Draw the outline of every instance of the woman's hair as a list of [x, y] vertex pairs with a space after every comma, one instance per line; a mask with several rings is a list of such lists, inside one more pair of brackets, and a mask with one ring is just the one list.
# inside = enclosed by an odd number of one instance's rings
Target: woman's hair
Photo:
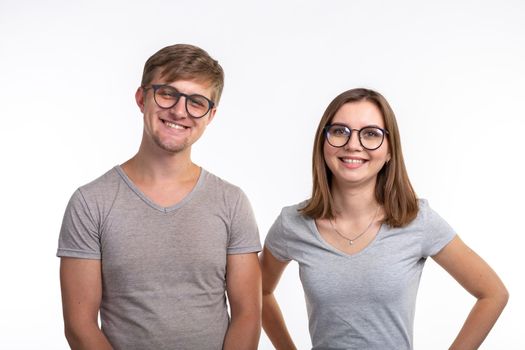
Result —
[[330, 103], [321, 119], [316, 132], [313, 151], [312, 169], [313, 173], [313, 186], [312, 195], [305, 206], [300, 209], [301, 213], [315, 219], [322, 218], [335, 218], [335, 210], [331, 191], [332, 179], [332, 174], [325, 161], [323, 149], [325, 138], [324, 127], [330, 123], [337, 111], [346, 103], [365, 101], [372, 103], [380, 110], [384, 120], [385, 128], [389, 131], [386, 135], [390, 149], [391, 158], [378, 173], [375, 190], [376, 200], [384, 207], [385, 215], [384, 222], [393, 227], [401, 227], [407, 225], [416, 217], [418, 210], [418, 200], [408, 177], [401, 148], [399, 131], [394, 113], [387, 101], [381, 94], [372, 90], [361, 88], [344, 91]]

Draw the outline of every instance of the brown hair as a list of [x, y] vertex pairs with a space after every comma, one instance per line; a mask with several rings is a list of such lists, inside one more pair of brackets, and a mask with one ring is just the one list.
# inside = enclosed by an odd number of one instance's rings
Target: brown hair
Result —
[[375, 199], [384, 207], [386, 217], [383, 222], [393, 227], [401, 227], [407, 225], [416, 217], [418, 210], [418, 201], [412, 186], [409, 180], [404, 161], [401, 148], [399, 131], [394, 113], [385, 98], [377, 92], [367, 89], [359, 88], [343, 92], [330, 103], [321, 119], [315, 136], [312, 165], [313, 177], [313, 186], [312, 195], [305, 207], [299, 210], [303, 214], [313, 218], [332, 218], [336, 215], [331, 190], [332, 174], [325, 162], [323, 148], [325, 140], [324, 127], [331, 122], [334, 116], [341, 106], [349, 102], [368, 101], [378, 107], [382, 114], [385, 123], [385, 127], [388, 131], [387, 138], [390, 148], [391, 158], [389, 162], [385, 164], [378, 174], [375, 189]]
[[213, 88], [213, 92], [211, 98], [217, 106], [221, 96], [224, 84], [224, 72], [218, 61], [213, 59], [207, 52], [200, 48], [192, 45], [184, 44], [175, 44], [177, 45], [168, 46], [160, 50], [150, 57], [145, 64], [142, 79], [141, 86], [144, 87], [151, 83], [157, 71], [160, 71], [160, 76], [171, 82], [180, 79], [186, 79], [195, 80], [201, 82], [209, 82]]

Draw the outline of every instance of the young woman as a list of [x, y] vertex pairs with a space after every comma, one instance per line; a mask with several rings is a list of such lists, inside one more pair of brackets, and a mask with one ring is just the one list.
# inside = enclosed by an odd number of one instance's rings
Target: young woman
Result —
[[273, 292], [288, 262], [294, 260], [298, 262], [307, 305], [310, 335], [314, 349], [393, 349], [400, 350], [413, 348], [413, 325], [416, 297], [422, 270], [427, 257], [431, 257], [477, 299], [462, 328], [450, 348], [465, 350], [478, 348], [500, 315], [508, 299], [506, 288], [492, 269], [461, 240], [444, 220], [430, 208], [426, 200], [417, 198], [408, 178], [401, 150], [399, 133], [394, 113], [385, 98], [377, 92], [365, 89], [353, 89], [340, 94], [328, 106], [317, 129], [313, 154], [313, 190], [310, 200], [284, 208], [267, 235], [264, 250], [260, 257], [263, 274], [263, 326], [276, 349], [295, 349]]

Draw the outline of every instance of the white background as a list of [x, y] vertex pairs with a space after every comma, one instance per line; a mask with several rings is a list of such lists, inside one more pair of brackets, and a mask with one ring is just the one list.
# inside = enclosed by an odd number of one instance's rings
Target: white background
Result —
[[[132, 156], [138, 148], [143, 120], [133, 100], [145, 60], [162, 47], [176, 43], [191, 43], [203, 47], [224, 66], [227, 85], [216, 117], [194, 149], [194, 160], [210, 171], [242, 187], [251, 200], [263, 238], [282, 207], [305, 199], [310, 194], [310, 157], [315, 128], [327, 104], [341, 91], [360, 86], [376, 89], [388, 99], [397, 115], [408, 170], [418, 195], [425, 198], [499, 274], [510, 290], [511, 301], [482, 348], [487, 349], [524, 349], [523, 325], [525, 285], [522, 274], [524, 195], [523, 179], [525, 76], [525, 3], [519, 0], [491, 1], [288, 1], [240, 2], [224, 1], [0, 1], [0, 146], [1, 158], [0, 349], [67, 349], [63, 331], [56, 252], [58, 233], [66, 203], [74, 190]], [[414, 336], [416, 349], [445, 349], [458, 331], [474, 299], [432, 261], [427, 262], [418, 297]], [[291, 332], [301, 350], [310, 346], [304, 300], [295, 264], [290, 264], [276, 292]], [[272, 349], [263, 334], [260, 349]]]

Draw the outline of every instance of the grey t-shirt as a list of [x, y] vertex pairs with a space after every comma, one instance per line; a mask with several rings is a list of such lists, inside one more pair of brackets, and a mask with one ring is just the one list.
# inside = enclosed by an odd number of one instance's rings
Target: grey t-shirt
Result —
[[229, 322], [225, 293], [227, 254], [250, 253], [260, 251], [259, 234], [250, 204], [241, 190], [202, 169], [199, 179], [193, 190], [177, 205], [167, 208], [160, 207], [151, 201], [133, 184], [120, 167], [116, 166], [98, 179], [78, 189], [73, 195], [66, 209], [60, 234], [57, 256], [102, 260], [103, 295], [100, 310], [103, 331], [115, 349], [221, 349]]
[[402, 228], [393, 228], [383, 224], [374, 240], [364, 249], [353, 255], [345, 254], [327, 243], [320, 234], [313, 219], [301, 215], [298, 211], [305, 203], [284, 208], [267, 235], [265, 245], [276, 258], [283, 261], [296, 260], [299, 265], [300, 277], [304, 290], [309, 321], [309, 328], [313, 349], [405, 350], [413, 348], [413, 326], [416, 297], [422, 271], [426, 258], [436, 254], [455, 237], [455, 232], [438, 214], [429, 207], [426, 200], [420, 200], [419, 214], [410, 224]]

